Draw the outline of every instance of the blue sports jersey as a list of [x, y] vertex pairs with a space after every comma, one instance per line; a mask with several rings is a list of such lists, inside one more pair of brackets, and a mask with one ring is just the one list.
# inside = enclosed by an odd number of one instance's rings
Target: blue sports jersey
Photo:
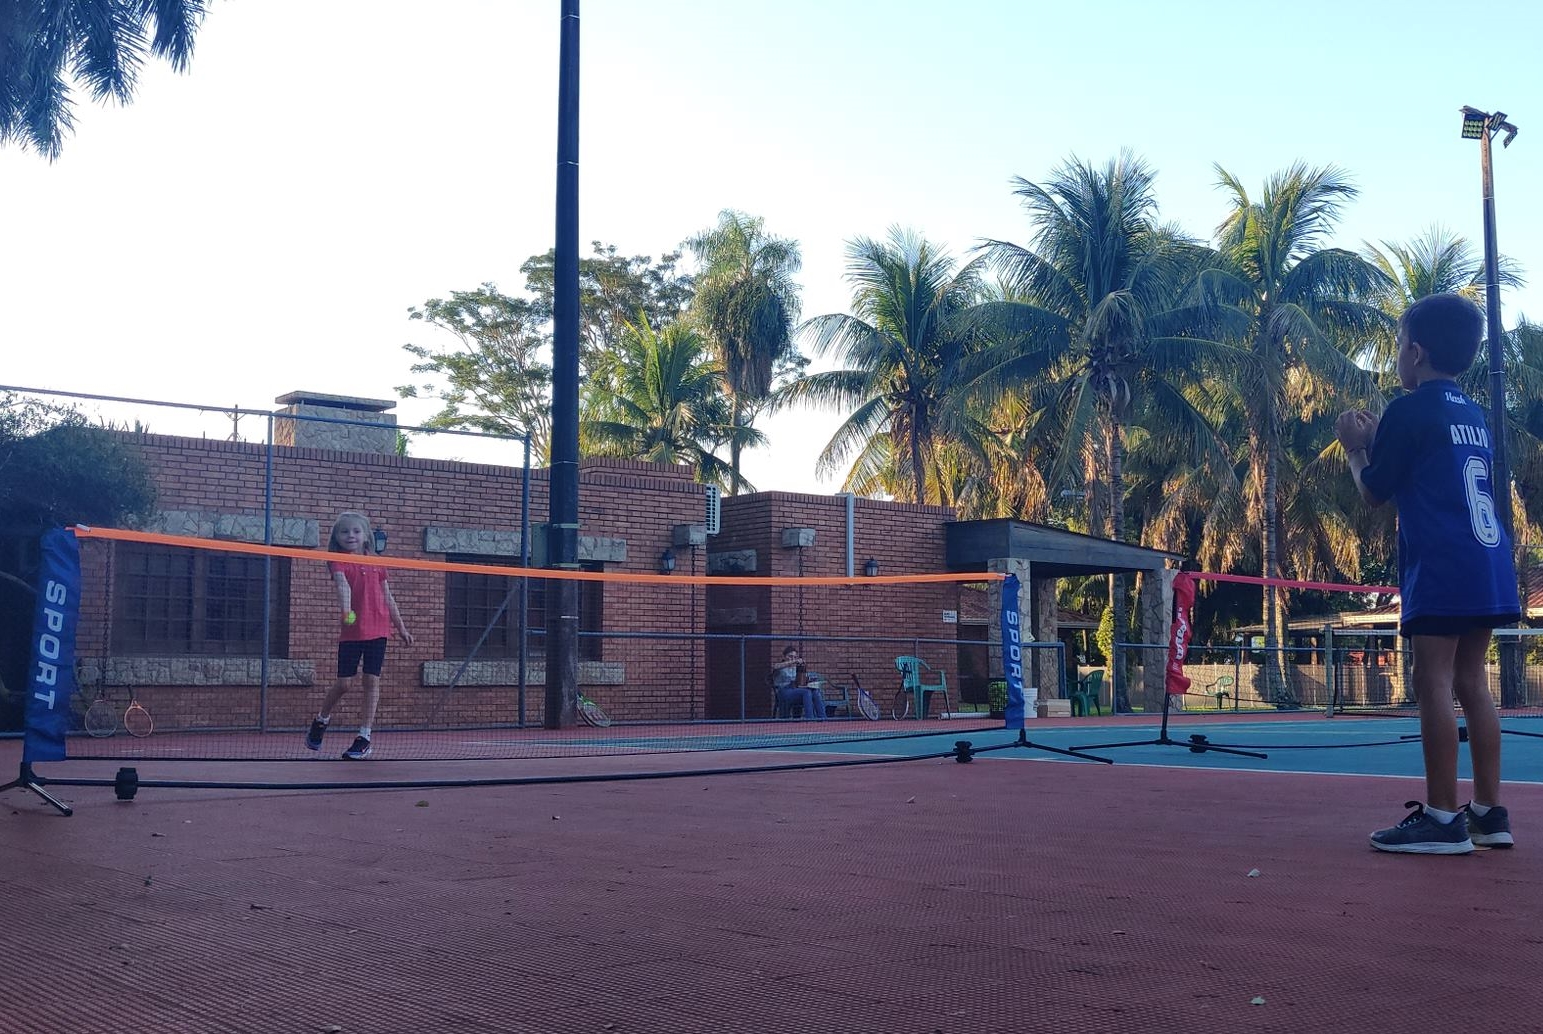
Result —
[[1514, 617], [1520, 610], [1510, 539], [1496, 509], [1492, 485], [1492, 455], [1489, 432], [1482, 411], [1450, 380], [1433, 380], [1390, 402], [1383, 415], [1361, 481], [1375, 497], [1394, 500], [1397, 508], [1402, 622], [1424, 617]]

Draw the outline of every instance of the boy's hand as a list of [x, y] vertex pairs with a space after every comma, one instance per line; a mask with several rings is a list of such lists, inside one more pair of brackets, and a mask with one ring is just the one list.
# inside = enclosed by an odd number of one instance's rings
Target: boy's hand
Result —
[[1335, 426], [1336, 437], [1346, 452], [1370, 448], [1378, 426], [1378, 419], [1365, 410], [1346, 410], [1336, 419]]

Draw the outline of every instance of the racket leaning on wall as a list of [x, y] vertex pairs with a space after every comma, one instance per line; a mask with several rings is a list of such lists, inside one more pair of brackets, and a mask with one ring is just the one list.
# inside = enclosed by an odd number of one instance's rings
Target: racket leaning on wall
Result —
[[850, 677], [852, 690], [856, 692], [857, 702], [857, 708], [863, 717], [871, 721], [878, 721], [881, 717], [881, 708], [871, 695], [861, 685], [857, 676], [854, 672]]
[[132, 735], [138, 738], [143, 738], [152, 734], [154, 730], [154, 724], [152, 716], [137, 700], [137, 693], [131, 688], [130, 693], [131, 701], [124, 713], [123, 720], [124, 728]]
[[605, 728], [612, 725], [612, 720], [596, 702], [581, 693], [578, 698], [578, 713], [581, 720], [592, 727]]

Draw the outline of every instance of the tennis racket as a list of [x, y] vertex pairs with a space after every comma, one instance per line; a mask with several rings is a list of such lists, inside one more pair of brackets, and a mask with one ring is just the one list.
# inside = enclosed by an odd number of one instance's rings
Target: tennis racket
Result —
[[861, 685], [855, 673], [850, 676], [853, 690], [855, 690], [857, 697], [857, 707], [862, 716], [871, 721], [878, 721], [881, 717], [881, 711], [880, 707], [871, 695]]
[[77, 685], [83, 707], [82, 725], [88, 734], [97, 738], [113, 737], [117, 729], [117, 717], [114, 709], [102, 695], [105, 675], [101, 668], [96, 668], [92, 678], [83, 678], [84, 666], [76, 664]]
[[152, 734], [154, 730], [154, 724], [152, 716], [137, 700], [137, 694], [131, 689], [131, 701], [123, 716], [124, 728], [132, 735], [138, 738], [143, 738]]
[[580, 693], [578, 701], [578, 712], [581, 719], [587, 724], [593, 727], [604, 728], [611, 726], [612, 720], [597, 703]]

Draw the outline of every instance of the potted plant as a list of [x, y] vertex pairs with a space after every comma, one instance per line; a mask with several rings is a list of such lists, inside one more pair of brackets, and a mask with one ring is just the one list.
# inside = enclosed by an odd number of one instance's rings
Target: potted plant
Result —
[[993, 680], [988, 683], [988, 702], [990, 710], [990, 718], [1004, 718], [1007, 704], [1007, 682], [1003, 680]]

